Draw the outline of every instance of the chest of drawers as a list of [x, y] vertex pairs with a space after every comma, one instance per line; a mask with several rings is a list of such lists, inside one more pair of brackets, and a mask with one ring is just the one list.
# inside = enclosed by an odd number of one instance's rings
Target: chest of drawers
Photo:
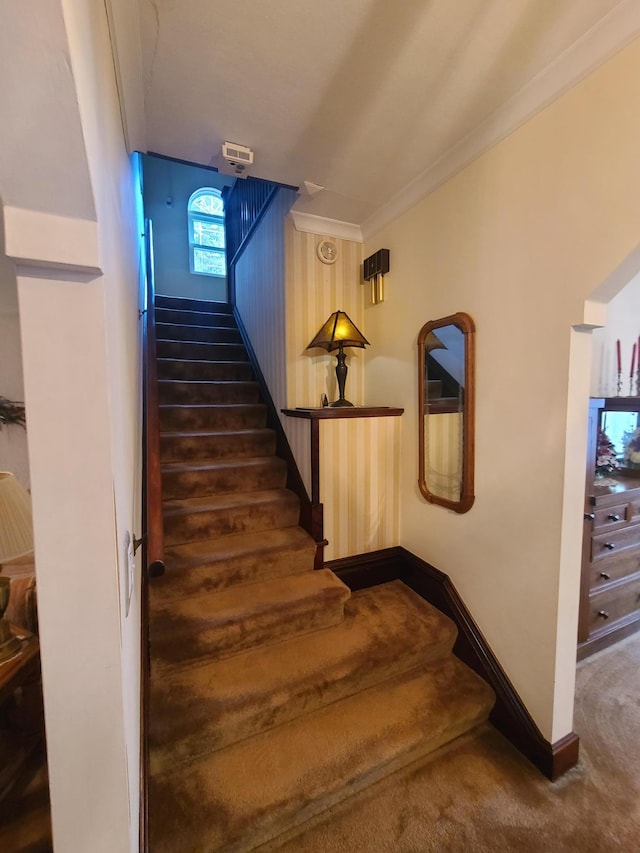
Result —
[[578, 645], [578, 658], [583, 657], [615, 641], [640, 628], [640, 479], [619, 477], [616, 484], [608, 487], [595, 487], [587, 494], [583, 546], [583, 558]]

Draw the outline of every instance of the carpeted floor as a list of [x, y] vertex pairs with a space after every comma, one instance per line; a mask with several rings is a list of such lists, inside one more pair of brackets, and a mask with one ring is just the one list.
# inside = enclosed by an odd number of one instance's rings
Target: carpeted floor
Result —
[[547, 781], [488, 724], [477, 733], [458, 740], [430, 763], [414, 765], [323, 814], [305, 833], [260, 849], [283, 853], [387, 853], [445, 853], [480, 853], [511, 850], [527, 853], [595, 853], [640, 851], [640, 637], [635, 636], [582, 662], [578, 665], [577, 699], [574, 729], [581, 736], [581, 757], [579, 765], [554, 784]]

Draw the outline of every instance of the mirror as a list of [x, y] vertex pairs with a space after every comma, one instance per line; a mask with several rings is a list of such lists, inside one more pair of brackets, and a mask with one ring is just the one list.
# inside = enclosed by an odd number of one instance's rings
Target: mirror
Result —
[[419, 378], [419, 488], [429, 502], [441, 505], [460, 513], [468, 512], [474, 501], [474, 372], [475, 364], [474, 341], [475, 326], [469, 314], [461, 312], [444, 318], [426, 323], [418, 335]]

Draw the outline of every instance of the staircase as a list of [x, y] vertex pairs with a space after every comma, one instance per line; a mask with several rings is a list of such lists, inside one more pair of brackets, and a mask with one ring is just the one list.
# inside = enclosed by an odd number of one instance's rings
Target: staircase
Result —
[[488, 686], [451, 654], [457, 631], [449, 620], [398, 581], [351, 594], [330, 570], [313, 570], [315, 543], [298, 524], [299, 499], [285, 488], [286, 466], [275, 454], [275, 435], [265, 427], [266, 413], [232, 314], [227, 305], [157, 296], [156, 318], [166, 574], [150, 582], [149, 848], [152, 853], [208, 853], [215, 851], [248, 851], [295, 829], [313, 816], [403, 766], [425, 756], [487, 719], [494, 699]]

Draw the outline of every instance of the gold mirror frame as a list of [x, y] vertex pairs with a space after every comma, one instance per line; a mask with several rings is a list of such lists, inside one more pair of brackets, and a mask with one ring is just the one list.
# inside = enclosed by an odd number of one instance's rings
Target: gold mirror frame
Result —
[[[463, 311], [443, 318], [426, 323], [422, 328], [418, 337], [419, 379], [418, 408], [419, 418], [419, 489], [428, 502], [443, 506], [459, 513], [464, 513], [470, 510], [474, 502], [474, 440], [475, 418], [475, 326], [471, 317]], [[428, 336], [436, 330], [451, 325], [457, 327], [463, 334], [465, 346], [464, 353], [464, 401], [462, 409], [462, 469], [459, 500], [455, 500], [433, 493], [428, 487], [426, 474], [426, 418], [435, 415], [429, 415], [429, 403], [426, 392], [426, 377], [425, 361], [428, 350], [426, 343]]]

